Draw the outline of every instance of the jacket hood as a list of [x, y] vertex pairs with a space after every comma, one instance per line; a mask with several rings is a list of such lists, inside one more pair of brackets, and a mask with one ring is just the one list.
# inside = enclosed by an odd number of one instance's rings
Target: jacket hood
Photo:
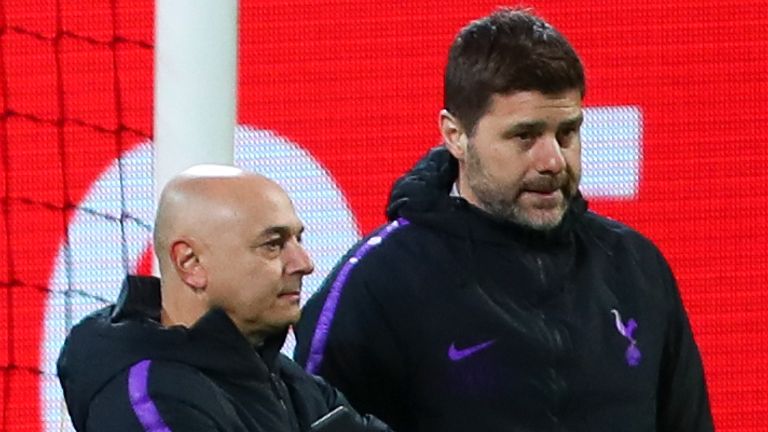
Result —
[[396, 181], [392, 188], [386, 214], [389, 221], [400, 217], [463, 237], [469, 236], [474, 240], [501, 243], [524, 240], [534, 244], [563, 241], [569, 237], [573, 227], [587, 210], [587, 203], [579, 192], [572, 198], [562, 222], [554, 229], [543, 231], [534, 229], [496, 217], [469, 203], [463, 198], [451, 195], [451, 190], [458, 177], [458, 162], [443, 144], [431, 149], [411, 170]]
[[90, 401], [109, 381], [141, 360], [148, 359], [183, 363], [212, 375], [224, 376], [236, 380], [269, 380], [270, 369], [274, 368], [287, 331], [269, 338], [257, 349], [251, 346], [224, 311], [215, 309], [208, 312], [190, 328], [179, 326], [165, 328], [160, 323], [161, 299], [159, 278], [130, 276], [124, 282], [117, 303], [97, 311], [86, 317], [72, 329], [65, 342], [57, 362], [57, 371], [73, 422], [84, 430]]

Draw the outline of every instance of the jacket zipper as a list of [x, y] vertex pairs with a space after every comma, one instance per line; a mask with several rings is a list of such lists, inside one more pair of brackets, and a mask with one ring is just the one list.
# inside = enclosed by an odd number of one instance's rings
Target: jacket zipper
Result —
[[[549, 411], [550, 419], [556, 428], [555, 430], [561, 430], [559, 414], [562, 409], [563, 402], [558, 399], [553, 407], [553, 411]], [[536, 260], [539, 273], [539, 278], [545, 291], [548, 287], [548, 281], [543, 260], [541, 255], [537, 255]], [[555, 328], [552, 334], [552, 343], [560, 350], [563, 345], [563, 340], [559, 329]], [[546, 321], [547, 318], [544, 312], [540, 312], [541, 319]]]
[[546, 289], [547, 287], [547, 282], [543, 261], [541, 257], [542, 256], [537, 256], [536, 259], [538, 267], [539, 273], [539, 277], [544, 288]]
[[284, 417], [288, 425], [293, 429], [294, 422], [292, 420], [286, 403], [281, 392], [277, 377], [275, 373], [270, 373], [270, 382], [273, 392], [277, 398], [280, 404], [283, 409]]

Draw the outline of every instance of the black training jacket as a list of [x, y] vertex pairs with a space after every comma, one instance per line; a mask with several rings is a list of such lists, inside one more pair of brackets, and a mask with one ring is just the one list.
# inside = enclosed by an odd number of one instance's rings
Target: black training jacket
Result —
[[[257, 350], [251, 346], [224, 312], [213, 309], [188, 329], [179, 327], [164, 328], [160, 326], [160, 284], [157, 278], [128, 276], [116, 304], [91, 314], [74, 327], [65, 342], [57, 366], [68, 409], [76, 431], [144, 431], [163, 432], [234, 431], [297, 432], [310, 430], [310, 424], [337, 406], [347, 404], [344, 397], [320, 378], [311, 376], [279, 352], [285, 335], [276, 336]], [[390, 430], [376, 419], [353, 414], [359, 431], [385, 431]]]
[[449, 193], [457, 175], [457, 163], [444, 147], [437, 147], [394, 185], [387, 214], [390, 221], [353, 247], [306, 305], [297, 332], [296, 361], [339, 388], [358, 409], [373, 413], [401, 431], [517, 431], [705, 432], [713, 429], [702, 364], [672, 272], [658, 249], [642, 235], [622, 224], [588, 211], [586, 203], [579, 195], [573, 199], [560, 227], [548, 232], [535, 231], [497, 219]]

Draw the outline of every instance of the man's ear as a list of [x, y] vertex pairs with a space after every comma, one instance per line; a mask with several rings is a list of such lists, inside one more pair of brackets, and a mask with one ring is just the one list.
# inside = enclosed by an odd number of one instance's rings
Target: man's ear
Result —
[[467, 135], [460, 123], [451, 113], [444, 109], [440, 111], [439, 122], [439, 126], [446, 146], [450, 153], [459, 161], [464, 161], [466, 150], [468, 139]]
[[195, 241], [191, 239], [178, 240], [171, 245], [170, 252], [172, 264], [180, 279], [188, 286], [196, 292], [203, 291], [207, 285], [207, 273], [199, 258], [197, 245]]

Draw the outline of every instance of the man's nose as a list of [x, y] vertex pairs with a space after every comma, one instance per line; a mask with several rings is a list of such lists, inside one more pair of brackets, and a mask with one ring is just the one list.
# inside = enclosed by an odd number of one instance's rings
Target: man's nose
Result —
[[566, 168], [566, 163], [562, 149], [555, 135], [545, 134], [535, 144], [533, 149], [533, 157], [535, 165], [535, 169], [540, 173], [545, 174], [558, 174]]
[[295, 240], [289, 242], [286, 252], [288, 254], [286, 262], [286, 272], [290, 274], [298, 273], [304, 275], [311, 274], [314, 270], [314, 264], [308, 253], [302, 244]]

